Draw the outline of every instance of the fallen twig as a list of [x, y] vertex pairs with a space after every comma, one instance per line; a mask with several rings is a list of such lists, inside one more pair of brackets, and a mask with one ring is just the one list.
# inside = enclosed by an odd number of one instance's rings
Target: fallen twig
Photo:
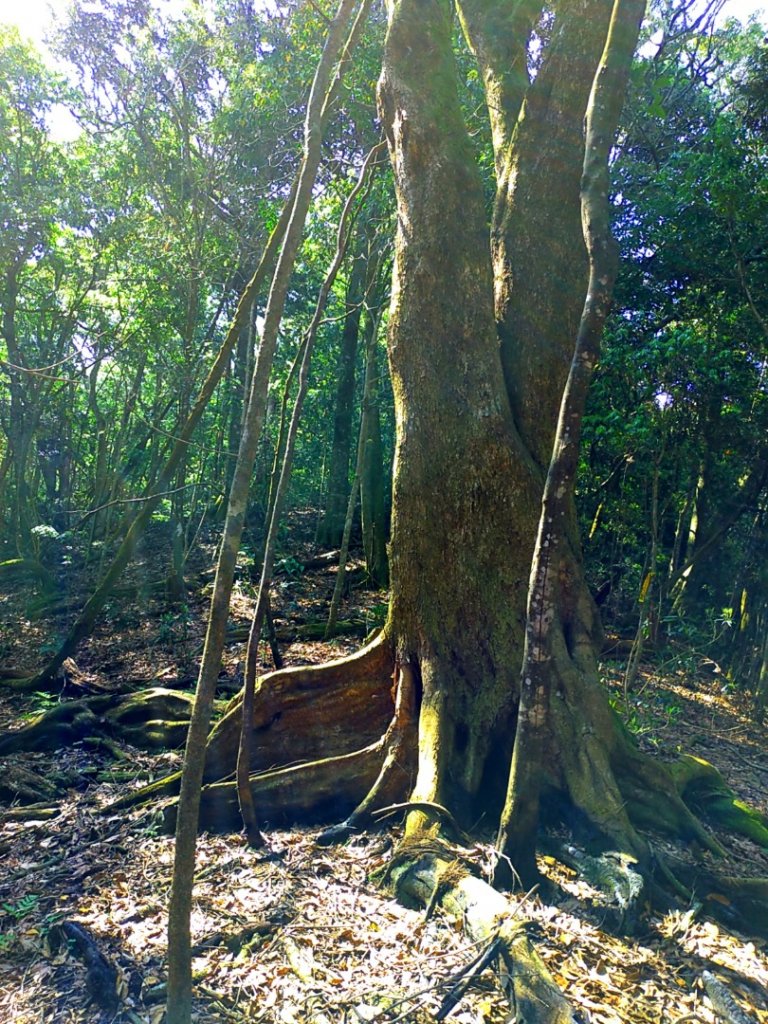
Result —
[[701, 976], [704, 988], [716, 1014], [727, 1024], [755, 1024], [755, 1019], [744, 1011], [736, 1002], [725, 985], [721, 982], [709, 971], [704, 971]]

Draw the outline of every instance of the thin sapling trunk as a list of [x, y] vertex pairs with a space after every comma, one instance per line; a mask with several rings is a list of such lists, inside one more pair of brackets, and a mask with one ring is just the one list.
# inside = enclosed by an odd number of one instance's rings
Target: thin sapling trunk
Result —
[[335, 86], [333, 71], [341, 57], [337, 82], [368, 8], [365, 2], [347, 40], [349, 24], [355, 10], [355, 0], [342, 0], [329, 27], [324, 48], [315, 73], [305, 119], [304, 152], [298, 176], [296, 194], [270, 290], [260, 348], [254, 369], [218, 560], [207, 633], [186, 747], [177, 817], [175, 860], [169, 910], [167, 1024], [188, 1024], [191, 1016], [191, 954], [190, 921], [196, 841], [206, 741], [224, 642], [235, 567], [243, 529], [251, 475], [263, 423], [271, 367], [293, 266], [297, 255], [321, 157], [324, 115]]
[[298, 387], [287, 435], [279, 480], [273, 498], [256, 606], [251, 625], [246, 658], [241, 729], [237, 765], [238, 797], [246, 835], [250, 844], [257, 847], [265, 843], [258, 826], [249, 780], [251, 759], [253, 710], [258, 656], [258, 647], [272, 579], [280, 519], [292, 469], [293, 457], [301, 414], [309, 383], [309, 372], [314, 346], [329, 294], [345, 255], [351, 229], [351, 218], [358, 195], [368, 180], [368, 173], [383, 149], [382, 143], [371, 150], [364, 164], [358, 181], [347, 200], [339, 222], [336, 251], [319, 293], [314, 314], [302, 346], [303, 352], [299, 373]]

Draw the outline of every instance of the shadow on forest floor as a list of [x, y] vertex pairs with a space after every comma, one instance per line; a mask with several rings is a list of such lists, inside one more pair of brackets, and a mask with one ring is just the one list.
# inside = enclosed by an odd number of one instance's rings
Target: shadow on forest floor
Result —
[[[317, 832], [303, 828], [269, 833], [270, 846], [281, 855], [266, 861], [238, 836], [201, 836], [193, 922], [198, 1021], [328, 1024], [380, 1020], [431, 1021], [443, 997], [441, 984], [476, 954], [454, 923], [436, 914], [431, 920], [394, 902], [371, 878], [385, 867], [397, 829], [359, 836], [342, 849], [320, 850], [313, 844]], [[43, 777], [66, 771], [69, 787], [53, 819], [10, 820], [0, 808], [0, 1022], [20, 1024], [158, 1023], [162, 1015], [166, 913], [172, 861], [172, 839], [161, 834], [156, 809], [105, 815], [100, 811], [129, 788], [161, 776], [179, 764], [178, 753], [150, 755], [123, 745], [120, 761], [81, 743], [62, 752], [12, 755]], [[704, 968], [720, 976], [755, 1021], [768, 1022], [768, 958], [765, 945], [684, 911], [652, 917], [640, 937], [618, 939], [600, 929], [599, 895], [550, 857], [541, 862], [559, 888], [558, 902], [546, 905], [537, 896], [517, 897], [520, 916], [534, 922], [539, 952], [571, 1001], [594, 1024], [647, 1024], [695, 1017], [702, 1024], [716, 1021], [698, 980]], [[767, 812], [768, 731], [750, 721], [748, 705], [716, 677], [679, 672], [656, 676], [647, 668], [630, 697], [628, 721], [642, 743], [666, 757], [689, 752], [713, 761], [741, 797]], [[115, 606], [76, 660], [83, 679], [116, 689], [157, 681], [166, 686], [193, 685], [207, 606], [205, 566], [193, 566], [198, 587], [185, 608], [168, 609], [151, 593]], [[5, 661], [30, 669], [40, 662], [42, 648], [67, 626], [73, 611], [31, 620], [24, 612], [32, 593], [14, 592], [0, 596], [0, 643]], [[323, 568], [305, 576], [296, 558], [287, 562], [277, 584], [276, 621], [285, 634], [320, 615], [333, 586], [333, 572]], [[88, 994], [85, 966], [65, 945], [52, 949], [51, 934], [60, 920], [78, 921], [117, 970], [118, 1013], [107, 1014]], [[491, 973], [486, 972], [450, 1017], [461, 1024], [505, 1021], [509, 1013]], [[283, 644], [286, 663], [320, 662], [357, 648], [359, 639], [342, 638], [330, 643], [299, 641]], [[746, 840], [723, 835], [734, 873], [768, 875], [768, 856]], [[0, 730], [18, 726], [23, 715], [42, 710], [47, 698], [0, 693]], [[380, 618], [386, 595], [352, 589], [345, 618], [373, 625]], [[245, 624], [253, 606], [253, 588], [245, 564], [233, 599], [233, 620]], [[228, 647], [222, 681], [232, 691], [238, 684], [245, 643], [239, 639]], [[624, 700], [614, 665], [606, 666], [607, 681], [619, 706]], [[158, 558], [150, 546], [135, 572], [138, 579]], [[478, 846], [478, 862], [487, 859], [488, 849]], [[73, 574], [67, 588], [83, 587]]]

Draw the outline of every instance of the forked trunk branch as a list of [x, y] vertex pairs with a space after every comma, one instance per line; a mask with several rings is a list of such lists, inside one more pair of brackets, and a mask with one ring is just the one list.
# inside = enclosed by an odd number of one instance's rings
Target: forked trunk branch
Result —
[[551, 460], [544, 488], [539, 524], [530, 575], [518, 721], [508, 787], [497, 840], [496, 883], [510, 885], [517, 875], [525, 886], [538, 878], [535, 855], [541, 781], [547, 737], [552, 676], [552, 628], [558, 616], [557, 597], [561, 556], [567, 529], [567, 515], [575, 483], [583, 415], [589, 385], [599, 352], [601, 335], [610, 304], [618, 262], [617, 246], [611, 234], [609, 196], [609, 157], [623, 102], [626, 85], [646, 0], [615, 0], [603, 54], [595, 75], [587, 109], [585, 128], [585, 151], [581, 189], [582, 227], [589, 260], [589, 283], [571, 364], [562, 399]]

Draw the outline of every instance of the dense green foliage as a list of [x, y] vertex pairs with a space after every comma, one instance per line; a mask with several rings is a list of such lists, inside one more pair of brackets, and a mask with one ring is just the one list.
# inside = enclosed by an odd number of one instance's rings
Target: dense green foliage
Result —
[[760, 551], [765, 542], [768, 406], [764, 379], [768, 354], [768, 193], [766, 186], [768, 136], [754, 109], [755, 86], [764, 64], [763, 30], [730, 22], [709, 37], [682, 30], [676, 39], [671, 29], [636, 62], [621, 147], [614, 166], [616, 230], [624, 254], [613, 320], [605, 340], [603, 362], [592, 396], [581, 481], [586, 563], [595, 587], [612, 585], [609, 608], [621, 622], [636, 621], [641, 603], [647, 632], [654, 641], [691, 639], [737, 681], [757, 685], [762, 664], [760, 623], [768, 596]]
[[[116, 544], [133, 512], [133, 500], [151, 485], [192, 405], [287, 195], [298, 159], [306, 94], [326, 25], [323, 5], [286, 5], [271, 14], [228, 0], [162, 17], [148, 0], [76, 4], [54, 39], [63, 70], [55, 73], [9, 29], [0, 35], [0, 306], [0, 520], [3, 558], [41, 556], [53, 572], [64, 557], [91, 558]], [[768, 467], [766, 371], [768, 356], [768, 60], [761, 27], [730, 22], [716, 29], [671, 2], [655, 7], [638, 60], [614, 163], [616, 233], [622, 247], [622, 271], [585, 432], [579, 495], [586, 568], [611, 626], [644, 632], [654, 644], [691, 639], [739, 685], [767, 692], [768, 577], [765, 568]], [[321, 174], [282, 326], [262, 447], [252, 491], [248, 545], [258, 552], [283, 404], [295, 385], [293, 366], [335, 244], [336, 222], [366, 153], [379, 137], [375, 100], [383, 17], [376, 10], [331, 116]], [[289, 503], [323, 514], [339, 416], [344, 330], [362, 307], [360, 338], [378, 316], [388, 277], [386, 246], [392, 233], [392, 198], [383, 170], [365, 200], [347, 261], [332, 290], [317, 343]], [[217, 530], [239, 437], [243, 400], [267, 295], [262, 295], [156, 519], [170, 533], [168, 575], [178, 580], [195, 541]], [[463, 98], [489, 182], [494, 169], [476, 72], [469, 68]], [[353, 345], [354, 385], [345, 445], [355, 450], [366, 344]], [[393, 433], [388, 384], [378, 375], [376, 415], [389, 464]], [[374, 256], [380, 265], [361, 291], [352, 268]], [[59, 141], [62, 110], [79, 125], [74, 141]], [[350, 479], [355, 456], [346, 450], [343, 473]]]

